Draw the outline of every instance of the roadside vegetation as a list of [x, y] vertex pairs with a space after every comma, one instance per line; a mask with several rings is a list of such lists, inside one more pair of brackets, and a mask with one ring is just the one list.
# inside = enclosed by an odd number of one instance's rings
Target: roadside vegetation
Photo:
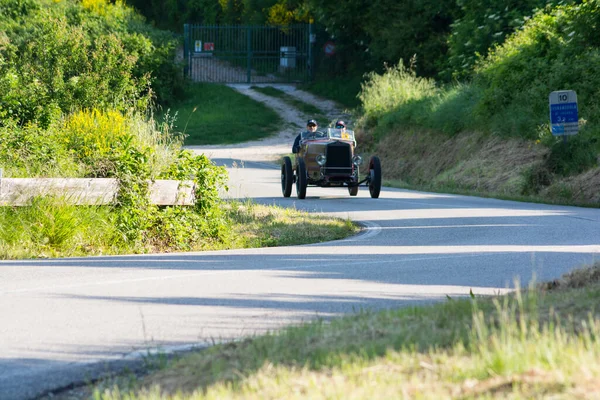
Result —
[[[188, 91], [179, 66], [174, 62], [179, 40], [171, 33], [153, 28], [135, 11], [123, 3], [104, 0], [26, 0], [20, 1], [0, 0], [0, 119], [0, 167], [5, 178], [30, 177], [116, 178], [119, 183], [119, 191], [114, 206], [70, 206], [61, 198], [38, 198], [26, 207], [0, 207], [0, 258], [46, 257], [179, 251], [306, 243], [342, 237], [356, 232], [356, 227], [348, 221], [312, 218], [302, 213], [252, 205], [223, 202], [219, 195], [227, 183], [226, 171], [205, 157], [183, 149], [186, 126], [194, 135], [195, 143], [231, 143], [262, 137], [274, 131], [281, 121], [275, 113], [226, 87], [194, 86]], [[156, 179], [191, 180], [195, 183], [195, 205], [166, 207], [149, 204], [149, 182]], [[167, 110], [180, 104], [183, 115], [170, 111], [155, 119], [157, 109]], [[299, 226], [308, 234], [296, 238], [293, 233]], [[232, 109], [236, 109], [236, 119], [231, 119]]]
[[[589, 1], [579, 5], [564, 5], [540, 11], [518, 31], [476, 64], [469, 83], [439, 86], [434, 80], [417, 76], [414, 71], [401, 65], [391, 67], [383, 74], [369, 74], [359, 95], [363, 106], [360, 121], [362, 140], [373, 143], [373, 152], [384, 152], [391, 147], [397, 149], [395, 162], [387, 155], [388, 179], [399, 179], [408, 184], [508, 196], [533, 196], [541, 200], [600, 206], [598, 156], [600, 149], [600, 129], [598, 123], [598, 76], [594, 73], [599, 47], [597, 40], [589, 36], [588, 28], [598, 18], [599, 1]], [[548, 116], [548, 93], [566, 87], [577, 91], [580, 107], [580, 133], [565, 141], [550, 134]], [[414, 154], [421, 154], [420, 160]]]
[[168, 362], [147, 376], [105, 381], [89, 389], [97, 400], [138, 399], [217, 399], [371, 398], [375, 399], [526, 398], [596, 398], [600, 393], [600, 311], [597, 306], [600, 295], [600, 263], [573, 272], [555, 281], [520, 289], [506, 296], [453, 298], [434, 305], [373, 312], [367, 311], [339, 319], [316, 321], [269, 334], [214, 346]]
[[185, 145], [228, 144], [237, 143], [264, 138], [277, 131], [283, 122], [280, 116], [274, 111], [266, 106], [251, 99], [224, 85], [194, 83], [189, 85], [182, 100], [172, 105], [168, 112], [164, 113], [162, 118], [167, 120], [171, 117], [175, 117], [173, 124], [175, 130], [185, 134]]
[[[427, 1], [383, 0], [374, 4], [353, 0], [340, 4], [322, 0], [279, 1], [271, 0], [236, 5], [204, 1], [173, 4], [134, 2], [137, 7], [163, 26], [180, 29], [171, 15], [194, 15], [195, 20], [206, 23], [279, 24], [314, 22], [312, 30], [315, 34], [313, 74], [315, 81], [303, 87], [354, 109], [353, 125], [364, 152], [382, 154], [384, 177], [395, 185], [432, 190], [448, 190], [464, 193], [596, 206], [600, 205], [598, 156], [600, 149], [598, 121], [598, 39], [591, 33], [598, 24], [599, 0], [526, 0], [515, 2], [504, 0]], [[564, 89], [577, 91], [580, 111], [580, 132], [563, 143], [562, 138], [551, 136], [549, 125], [548, 96], [550, 92]], [[325, 43], [333, 43], [334, 53], [324, 54]]]

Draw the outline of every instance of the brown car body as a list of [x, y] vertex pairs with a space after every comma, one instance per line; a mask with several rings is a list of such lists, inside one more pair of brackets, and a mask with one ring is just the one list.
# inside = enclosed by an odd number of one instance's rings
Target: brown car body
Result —
[[353, 131], [344, 129], [327, 129], [327, 131], [305, 132], [301, 134], [300, 148], [295, 158], [295, 162], [293, 166], [290, 158], [285, 156], [281, 169], [281, 176], [282, 190], [284, 197], [289, 197], [291, 193], [291, 186], [295, 183], [298, 198], [305, 199], [307, 186], [332, 187], [347, 186], [350, 196], [355, 196], [358, 192], [359, 185], [366, 182], [369, 187], [371, 197], [378, 198], [381, 184], [381, 169], [378, 157], [372, 157], [369, 164], [369, 172], [364, 180], [360, 182], [359, 173], [359, 166], [363, 160], [355, 153], [356, 143]]

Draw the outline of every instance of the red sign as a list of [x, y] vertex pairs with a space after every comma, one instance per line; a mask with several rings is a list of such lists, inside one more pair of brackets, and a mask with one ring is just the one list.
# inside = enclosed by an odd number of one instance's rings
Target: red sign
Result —
[[324, 51], [327, 56], [332, 56], [334, 55], [336, 51], [336, 47], [335, 43], [331, 41], [327, 41], [324, 46]]
[[212, 42], [205, 42], [204, 45], [204, 51], [214, 51], [214, 43]]

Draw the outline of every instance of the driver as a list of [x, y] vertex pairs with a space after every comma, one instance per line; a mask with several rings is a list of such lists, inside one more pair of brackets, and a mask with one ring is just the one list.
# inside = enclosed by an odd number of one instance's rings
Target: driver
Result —
[[[316, 120], [315, 119], [311, 119], [307, 121], [307, 131], [310, 132], [315, 132], [317, 129], [318, 125]], [[301, 132], [295, 139], [292, 149], [292, 153], [298, 153], [300, 149], [300, 142], [302, 134]]]
[[342, 120], [338, 120], [335, 124], [335, 128], [338, 129], [344, 130], [346, 129], [346, 125], [344, 121]]

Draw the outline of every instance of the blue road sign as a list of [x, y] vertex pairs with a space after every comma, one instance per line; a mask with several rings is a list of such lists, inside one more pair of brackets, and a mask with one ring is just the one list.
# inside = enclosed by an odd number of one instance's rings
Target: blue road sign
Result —
[[551, 93], [549, 97], [550, 107], [550, 112], [551, 130], [553, 135], [573, 135], [578, 133], [578, 110], [577, 97], [575, 91], [556, 91]]

